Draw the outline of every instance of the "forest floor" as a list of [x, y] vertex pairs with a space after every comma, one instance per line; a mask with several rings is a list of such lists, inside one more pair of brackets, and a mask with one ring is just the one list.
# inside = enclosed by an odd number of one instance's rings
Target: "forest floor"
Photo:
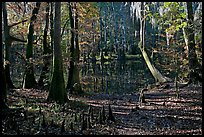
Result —
[[[202, 135], [202, 86], [192, 85], [179, 89], [179, 98], [176, 97], [175, 89], [171, 88], [167, 89], [157, 88], [145, 92], [145, 95], [147, 103], [138, 103], [139, 94], [138, 92], [123, 95], [98, 93], [85, 94], [79, 97], [75, 96], [69, 96], [69, 100], [65, 105], [61, 106], [53, 102], [47, 102], [46, 99], [48, 92], [43, 90], [29, 89], [15, 89], [9, 92], [8, 97], [8, 104], [10, 108], [9, 110], [4, 110], [2, 120], [2, 135], [9, 135], [21, 134], [28, 135], [49, 135], [58, 134], [69, 135], [73, 134], [78, 135], [90, 134], [99, 135]], [[98, 115], [104, 105], [106, 118], [108, 117], [108, 107], [110, 103], [115, 121], [116, 122], [109, 121], [99, 122]], [[84, 113], [84, 117], [88, 117], [88, 109], [91, 104], [93, 111], [93, 119], [92, 117], [90, 127], [84, 130], [81, 130], [82, 124], [82, 113]], [[44, 122], [42, 121], [44, 116]]]

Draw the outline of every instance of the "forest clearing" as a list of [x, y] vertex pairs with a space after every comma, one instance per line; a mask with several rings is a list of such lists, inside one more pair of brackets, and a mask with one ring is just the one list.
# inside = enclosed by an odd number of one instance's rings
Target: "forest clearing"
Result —
[[1, 101], [2, 135], [202, 135], [202, 2], [2, 2], [2, 27], [1, 70]]

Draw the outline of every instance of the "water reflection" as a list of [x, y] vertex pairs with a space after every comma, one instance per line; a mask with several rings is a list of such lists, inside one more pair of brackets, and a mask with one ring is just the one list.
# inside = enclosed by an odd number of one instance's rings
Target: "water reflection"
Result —
[[[106, 62], [102, 63], [97, 61], [96, 63], [92, 63], [90, 62], [82, 64], [80, 70], [80, 75], [82, 87], [85, 92], [94, 92], [98, 93], [101, 92], [110, 94], [115, 93], [119, 94], [136, 92], [141, 88], [142, 88], [148, 85], [146, 84], [152, 83], [155, 81], [154, 80], [143, 59], [144, 58], [140, 58], [136, 60], [120, 61], [114, 60], [110, 62]], [[18, 51], [21, 53], [25, 53], [26, 49], [25, 51], [26, 46], [22, 45], [18, 46], [13, 46], [11, 56], [11, 77], [14, 83], [14, 85], [20, 88], [22, 87], [22, 83], [25, 70], [25, 63], [22, 59], [22, 58], [16, 55], [15, 52]], [[39, 63], [36, 63], [34, 66], [36, 80], [38, 81], [41, 71], [43, 64], [43, 62]], [[67, 82], [68, 73], [66, 64], [64, 64], [64, 70], [65, 86]], [[37, 56], [37, 52], [38, 54], [40, 53], [39, 49], [34, 49], [36, 55], [33, 59], [37, 59], [40, 55]], [[50, 81], [51, 77], [51, 69], [49, 72], [47, 81]]]
[[140, 60], [135, 61], [131, 60], [127, 61], [120, 62], [122, 61], [114, 61], [102, 63], [100, 62], [83, 64], [81, 67], [81, 72], [80, 70], [81, 75], [81, 79], [82, 87], [85, 92], [101, 92], [109, 94], [116, 93], [116, 94], [129, 93], [136, 92], [141, 88], [145, 86], [147, 86], [147, 84], [152, 83], [154, 82], [153, 78], [145, 64], [141, 58]]

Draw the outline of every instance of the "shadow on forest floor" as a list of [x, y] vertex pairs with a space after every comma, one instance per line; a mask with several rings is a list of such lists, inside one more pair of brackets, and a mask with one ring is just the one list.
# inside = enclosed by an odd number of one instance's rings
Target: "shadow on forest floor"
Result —
[[[96, 93], [84, 95], [79, 97], [75, 96], [70, 96], [68, 102], [62, 106], [52, 102], [50, 103], [46, 102], [47, 93], [46, 91], [31, 89], [17, 89], [9, 93], [8, 98], [8, 103], [11, 108], [25, 108], [18, 111], [9, 112], [5, 110], [3, 120], [2, 118], [3, 129], [2, 133], [6, 135], [21, 134], [41, 135], [46, 134], [53, 134], [57, 135], [59, 134], [68, 135], [72, 134], [79, 135], [85, 134], [104, 135], [162, 135], [195, 134], [202, 135], [202, 87], [194, 87], [191, 85], [180, 90], [179, 98], [176, 98], [176, 94], [173, 89], [157, 89], [151, 90], [145, 93], [147, 103], [138, 103], [139, 94], [137, 93], [120, 95], [114, 94], [111, 95], [102, 93]], [[106, 118], [108, 117], [108, 106], [110, 103], [116, 122], [106, 121], [102, 123], [99, 122], [99, 113], [104, 105]], [[93, 109], [93, 118], [90, 120], [92, 126], [82, 131], [82, 115], [83, 114], [86, 119], [89, 115], [88, 111], [90, 104]], [[62, 131], [62, 125], [64, 119], [64, 123], [65, 131]]]

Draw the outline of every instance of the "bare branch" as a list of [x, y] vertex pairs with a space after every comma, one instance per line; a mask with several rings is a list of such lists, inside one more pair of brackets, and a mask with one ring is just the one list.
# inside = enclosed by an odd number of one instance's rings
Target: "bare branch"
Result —
[[18, 38], [11, 36], [10, 37], [12, 41], [24, 42], [28, 42], [26, 40], [22, 40]]
[[26, 19], [21, 21], [20, 21], [16, 23], [14, 23], [8, 26], [9, 27], [11, 28], [12, 27], [24, 22], [29, 21]]
[[16, 51], [16, 55], [19, 55], [27, 64], [27, 61], [26, 56]]
[[66, 25], [68, 24], [69, 19], [68, 18], [65, 24], [64, 23], [63, 29], [61, 35], [62, 38]]

